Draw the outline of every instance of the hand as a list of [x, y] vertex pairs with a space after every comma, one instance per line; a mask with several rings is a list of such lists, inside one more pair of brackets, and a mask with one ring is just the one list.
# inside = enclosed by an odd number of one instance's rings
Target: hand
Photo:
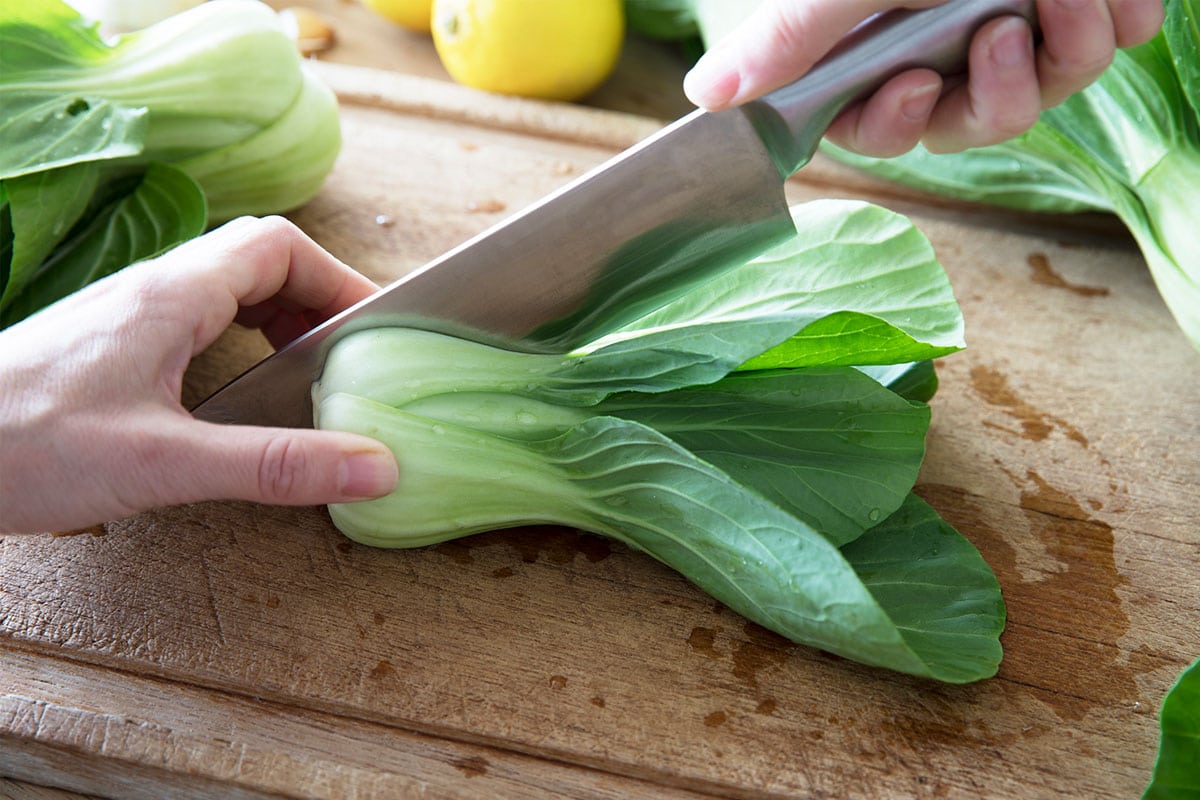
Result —
[[182, 381], [189, 361], [214, 341], [235, 319], [261, 329], [276, 347], [375, 291], [374, 284], [328, 254], [287, 220], [242, 218], [152, 260], [136, 264], [91, 285], [0, 333], [0, 533], [73, 529], [124, 517], [152, 507], [209, 499], [241, 499], [276, 504], [318, 504], [358, 500], [387, 494], [397, 482], [397, 466], [389, 450], [374, 440], [346, 433], [220, 425], [196, 420], [181, 406]]
[[[951, 152], [1004, 141], [1032, 127], [1042, 109], [1054, 106], [1095, 80], [1111, 62], [1115, 48], [1137, 45], [1154, 37], [1164, 19], [1163, 0], [1039, 0], [1037, 8], [1043, 41], [1035, 49], [1029, 25], [1019, 17], [1004, 17], [988, 22], [976, 33], [970, 48], [967, 81], [948, 88], [932, 70], [916, 69], [896, 75], [867, 100], [844, 110], [827, 133], [828, 138], [846, 149], [881, 158], [905, 153], [921, 141], [931, 152]], [[750, 100], [799, 78], [853, 27], [872, 15], [899, 6], [914, 8], [938, 5], [942, 0], [887, 2], [883, 0], [765, 0], [745, 22], [708, 52], [685, 78], [684, 90], [696, 105], [715, 111]]]

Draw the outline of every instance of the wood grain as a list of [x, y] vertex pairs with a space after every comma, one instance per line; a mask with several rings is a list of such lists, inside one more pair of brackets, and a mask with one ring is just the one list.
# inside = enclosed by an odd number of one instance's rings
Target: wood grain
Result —
[[[723, 609], [664, 566], [605, 539], [556, 527], [492, 533], [417, 551], [374, 551], [341, 538], [322, 510], [212, 503], [158, 510], [77, 536], [0, 537], [0, 774], [104, 797], [864, 797], [1125, 798], [1137, 796], [1148, 777], [1155, 746], [1157, 704], [1178, 671], [1200, 652], [1200, 462], [1200, 359], [1174, 326], [1137, 252], [1118, 228], [1009, 215], [921, 199], [819, 163], [788, 186], [794, 201], [833, 195], [877, 198], [908, 213], [933, 242], [953, 281], [968, 324], [969, 350], [945, 359], [919, 492], [980, 548], [1001, 579], [1010, 612], [1000, 676], [968, 687], [944, 686], [855, 665], [785, 641]], [[335, 254], [381, 281], [397, 277], [598, 163], [658, 123], [622, 113], [491, 98], [476, 107], [451, 91], [440, 112], [427, 110], [437, 82], [341, 67], [323, 70], [342, 89], [345, 150], [324, 190], [292, 218]], [[185, 391], [195, 401], [267, 352], [256, 336], [233, 330], [192, 365]]]

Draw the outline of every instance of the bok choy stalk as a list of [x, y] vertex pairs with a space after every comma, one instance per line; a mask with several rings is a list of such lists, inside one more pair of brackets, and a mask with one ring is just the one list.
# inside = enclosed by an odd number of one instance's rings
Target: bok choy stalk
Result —
[[1151, 43], [1117, 53], [1113, 63], [1096, 83], [1054, 108], [1044, 111], [1032, 130], [1003, 144], [939, 156], [920, 148], [898, 158], [880, 160], [865, 158], [826, 144], [825, 151], [843, 161], [880, 176], [932, 192], [1019, 209], [1046, 212], [1101, 211], [1116, 214], [1134, 236], [1169, 309], [1192, 344], [1200, 349], [1200, 250], [1195, 243], [1200, 224], [1200, 25], [1200, 0], [1167, 0], [1165, 27]]
[[235, 215], [284, 212], [307, 201], [322, 183], [341, 147], [336, 100], [306, 69], [272, 9], [254, 0], [212, 0], [144, 30], [107, 41], [72, 8], [57, 0], [0, 0], [0, 249], [0, 326], [8, 325], [54, 300], [132, 261], [150, 257]]
[[[922, 460], [929, 421], [929, 360], [962, 348], [962, 318], [946, 277], [927, 242], [908, 221], [873, 205], [826, 200], [795, 208], [798, 236], [760, 257], [690, 284], [648, 276], [616, 303], [600, 295], [582, 311], [518, 343], [494, 344], [427, 330], [383, 328], [354, 332], [335, 344], [313, 389], [316, 426], [362, 433], [385, 442], [398, 457], [401, 479], [396, 492], [379, 500], [329, 507], [336, 526], [356, 541], [383, 547], [415, 547], [488, 530], [541, 522], [568, 525], [614, 538], [661, 560], [738, 613], [787, 637], [861, 662], [952, 682], [976, 681], [996, 672], [1005, 611], [996, 579], [976, 549], [911, 492]], [[880, 383], [879, 377], [907, 387], [905, 396]]]

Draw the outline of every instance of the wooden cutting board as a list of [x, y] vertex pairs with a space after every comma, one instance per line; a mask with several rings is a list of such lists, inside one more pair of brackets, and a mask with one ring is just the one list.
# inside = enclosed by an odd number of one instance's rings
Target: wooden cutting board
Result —
[[[1200, 650], [1200, 357], [1177, 331], [1136, 250], [1113, 222], [1005, 215], [897, 191], [820, 160], [788, 187], [794, 201], [830, 196], [867, 197], [907, 213], [930, 238], [949, 272], [967, 318], [969, 349], [944, 360], [919, 493], [980, 548], [1002, 582], [1010, 613], [1000, 676], [972, 686], [951, 687], [860, 666], [788, 642], [725, 610], [665, 567], [620, 545], [575, 531], [550, 527], [488, 534], [416, 551], [377, 551], [344, 540], [321, 509], [210, 503], [155, 511], [74, 536], [0, 537], [0, 775], [110, 798], [606, 797], [1131, 798], [1146, 784], [1156, 749], [1156, 709], [1169, 683]], [[292, 218], [332, 252], [382, 282], [397, 277], [560, 185], [660, 126], [645, 116], [488, 97], [432, 79], [316, 64], [341, 97], [346, 147], [324, 190]], [[196, 401], [268, 352], [256, 335], [233, 330], [192, 365], [186, 399]]]

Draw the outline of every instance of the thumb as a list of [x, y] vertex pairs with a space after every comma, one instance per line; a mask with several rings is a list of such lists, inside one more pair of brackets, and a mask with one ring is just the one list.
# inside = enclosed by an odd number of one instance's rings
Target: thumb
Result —
[[358, 501], [384, 496], [395, 488], [398, 478], [397, 461], [388, 448], [376, 440], [347, 432], [223, 425], [196, 422], [191, 433], [193, 444], [181, 470], [187, 473], [177, 476], [178, 485], [189, 488], [187, 500], [216, 499], [239, 499], [277, 505], [317, 505]]

